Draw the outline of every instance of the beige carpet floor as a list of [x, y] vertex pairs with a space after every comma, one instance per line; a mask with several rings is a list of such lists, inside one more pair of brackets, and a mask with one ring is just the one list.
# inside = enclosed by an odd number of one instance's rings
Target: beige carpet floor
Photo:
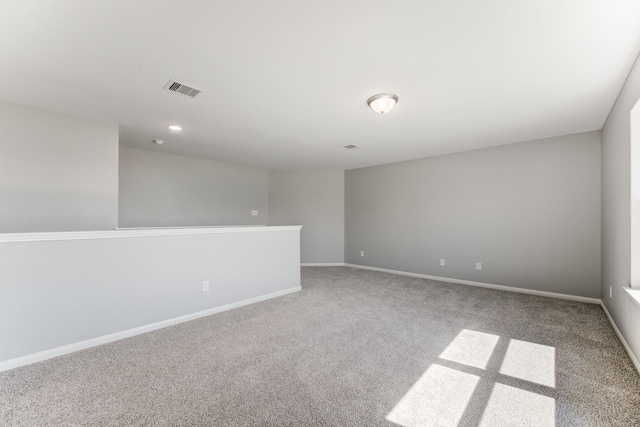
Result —
[[301, 292], [31, 365], [0, 374], [0, 426], [412, 426], [416, 425], [461, 426], [640, 426], [640, 378], [599, 306], [340, 267], [304, 267]]

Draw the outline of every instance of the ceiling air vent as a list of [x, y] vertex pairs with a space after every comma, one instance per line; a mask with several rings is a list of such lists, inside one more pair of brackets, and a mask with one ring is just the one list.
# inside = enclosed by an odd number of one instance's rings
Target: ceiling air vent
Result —
[[344, 148], [351, 150], [352, 149], [356, 149], [360, 148], [360, 147], [356, 145], [351, 144], [349, 145], [344, 146]]
[[170, 91], [175, 92], [194, 98], [203, 91], [200, 90], [181, 83], [177, 82], [171, 79], [164, 87], [163, 89]]

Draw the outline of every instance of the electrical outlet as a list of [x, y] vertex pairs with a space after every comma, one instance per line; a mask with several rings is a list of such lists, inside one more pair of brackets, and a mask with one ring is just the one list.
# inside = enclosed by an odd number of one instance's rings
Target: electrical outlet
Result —
[[360, 251], [360, 256], [363, 257], [364, 257], [364, 251]]
[[202, 284], [202, 292], [208, 292], [210, 289], [210, 285], [209, 281], [203, 281]]
[[482, 271], [482, 263], [480, 262], [476, 262], [476, 270], [480, 271], [481, 269]]
[[443, 267], [445, 266], [445, 259], [440, 259], [439, 265]]
[[259, 211], [257, 210], [251, 210], [251, 216], [257, 216], [259, 215]]

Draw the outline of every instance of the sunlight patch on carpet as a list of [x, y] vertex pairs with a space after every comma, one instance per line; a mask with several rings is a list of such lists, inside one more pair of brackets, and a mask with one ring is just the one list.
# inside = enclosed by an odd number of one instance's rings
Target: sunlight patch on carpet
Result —
[[496, 383], [493, 388], [479, 426], [481, 427], [512, 426], [518, 425], [536, 427], [555, 427], [555, 399], [532, 392], [509, 386], [500, 383]]
[[529, 342], [511, 339], [501, 367], [499, 373], [538, 384], [554, 388], [555, 386], [555, 349], [556, 348]]
[[472, 396], [479, 379], [477, 376], [434, 364], [429, 367], [421, 377], [411, 388], [387, 416], [387, 420], [404, 427], [421, 426], [456, 426], [462, 417], [469, 401]]
[[447, 360], [482, 369], [485, 369], [499, 339], [499, 336], [465, 329], [464, 328], [439, 356], [441, 358]]

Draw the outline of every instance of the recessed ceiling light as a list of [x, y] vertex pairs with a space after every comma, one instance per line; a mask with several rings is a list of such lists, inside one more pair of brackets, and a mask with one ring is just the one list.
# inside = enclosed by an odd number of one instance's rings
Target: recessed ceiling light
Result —
[[182, 129], [183, 128], [179, 125], [175, 124], [168, 124], [167, 126], [170, 130], [175, 131], [181, 131]]
[[367, 103], [372, 110], [378, 113], [383, 114], [388, 113], [395, 105], [398, 101], [398, 95], [390, 94], [386, 94], [381, 94], [375, 95], [371, 97], [367, 100]]
[[162, 145], [164, 142], [165, 141], [160, 139], [156, 139], [152, 141], [154, 143], [158, 145]]

